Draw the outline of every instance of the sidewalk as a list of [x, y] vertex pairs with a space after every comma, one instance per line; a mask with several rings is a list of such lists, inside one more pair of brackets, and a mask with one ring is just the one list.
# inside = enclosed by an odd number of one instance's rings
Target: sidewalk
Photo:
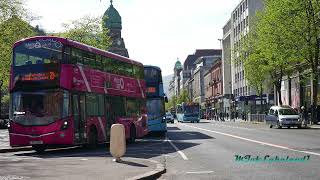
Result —
[[[11, 148], [9, 145], [9, 140], [7, 131], [1, 129], [0, 134], [0, 179], [50, 179], [67, 179], [75, 180], [90, 179], [128, 179], [132, 180], [137, 179], [155, 179], [165, 172], [165, 168], [164, 165], [156, 161], [146, 158], [140, 158], [126, 157], [126, 154], [122, 159], [123, 161], [119, 163], [113, 162], [113, 158], [108, 151], [84, 151], [80, 153], [76, 151], [64, 156], [62, 151], [60, 156], [53, 152], [38, 155], [33, 151], [31, 147], [15, 148]], [[26, 166], [32, 169], [32, 172], [24, 170]], [[18, 167], [16, 163], [12, 163], [12, 161], [19, 161]], [[53, 166], [55, 170], [51, 170]]]
[[[0, 179], [23, 179], [46, 180], [53, 180], [57, 179], [64, 180], [91, 180], [106, 179], [111, 180], [126, 179], [130, 180], [141, 179], [155, 179], [165, 172], [165, 168], [161, 163], [148, 159], [135, 158], [127, 157], [123, 157], [120, 163], [113, 162], [113, 158], [108, 155], [100, 156], [84, 155], [84, 157], [75, 156], [73, 157], [49, 157], [33, 156], [31, 157], [21, 156], [17, 158], [6, 159], [2, 160], [0, 156]], [[12, 163], [12, 159], [14, 159], [19, 163]], [[26, 167], [33, 170], [31, 171], [26, 171]]]

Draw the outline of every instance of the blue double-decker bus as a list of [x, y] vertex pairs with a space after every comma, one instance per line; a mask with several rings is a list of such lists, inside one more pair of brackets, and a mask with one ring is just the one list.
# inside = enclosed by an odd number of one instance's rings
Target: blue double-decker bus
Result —
[[145, 80], [146, 84], [147, 106], [148, 124], [148, 128], [149, 132], [159, 132], [164, 134], [167, 130], [167, 127], [165, 115], [165, 102], [167, 98], [166, 97], [163, 88], [162, 76], [160, 68], [156, 66], [152, 66], [146, 65], [144, 68]]
[[199, 103], [182, 103], [177, 105], [177, 118], [178, 122], [190, 122], [194, 123], [195, 122], [199, 123], [200, 121], [200, 107]]

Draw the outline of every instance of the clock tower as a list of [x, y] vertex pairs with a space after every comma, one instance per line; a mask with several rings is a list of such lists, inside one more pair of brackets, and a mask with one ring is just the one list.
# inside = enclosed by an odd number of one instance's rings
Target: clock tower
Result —
[[109, 31], [109, 35], [111, 39], [111, 45], [108, 50], [110, 52], [121, 55], [122, 56], [129, 57], [129, 55], [127, 49], [126, 49], [124, 41], [121, 35], [122, 26], [122, 22], [121, 17], [117, 10], [113, 7], [113, 2], [112, 0], [109, 2], [111, 2], [109, 7], [104, 14], [103, 19], [103, 25], [110, 30]]

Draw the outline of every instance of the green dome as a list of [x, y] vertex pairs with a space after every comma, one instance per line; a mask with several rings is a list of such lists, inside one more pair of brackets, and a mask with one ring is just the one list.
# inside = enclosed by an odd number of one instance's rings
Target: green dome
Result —
[[178, 60], [175, 64], [174, 70], [175, 69], [179, 70], [183, 69], [182, 66], [181, 62]]
[[112, 4], [111, 4], [109, 8], [108, 8], [104, 14], [103, 19], [104, 17], [104, 23], [105, 27], [109, 28], [110, 29], [122, 29], [122, 24], [121, 17], [117, 10], [114, 8]]

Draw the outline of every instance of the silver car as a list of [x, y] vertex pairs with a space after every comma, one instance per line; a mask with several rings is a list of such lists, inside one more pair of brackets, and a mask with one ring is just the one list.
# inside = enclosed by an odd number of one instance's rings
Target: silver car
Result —
[[167, 112], [166, 115], [166, 121], [169, 122], [174, 123], [174, 119], [172, 114], [169, 112]]
[[289, 106], [272, 106], [270, 109], [268, 114], [265, 119], [266, 124], [270, 125], [270, 129], [271, 128], [274, 126], [278, 127], [276, 128], [288, 127], [288, 128], [292, 127], [296, 127], [301, 128], [302, 122], [298, 113], [298, 112]]

